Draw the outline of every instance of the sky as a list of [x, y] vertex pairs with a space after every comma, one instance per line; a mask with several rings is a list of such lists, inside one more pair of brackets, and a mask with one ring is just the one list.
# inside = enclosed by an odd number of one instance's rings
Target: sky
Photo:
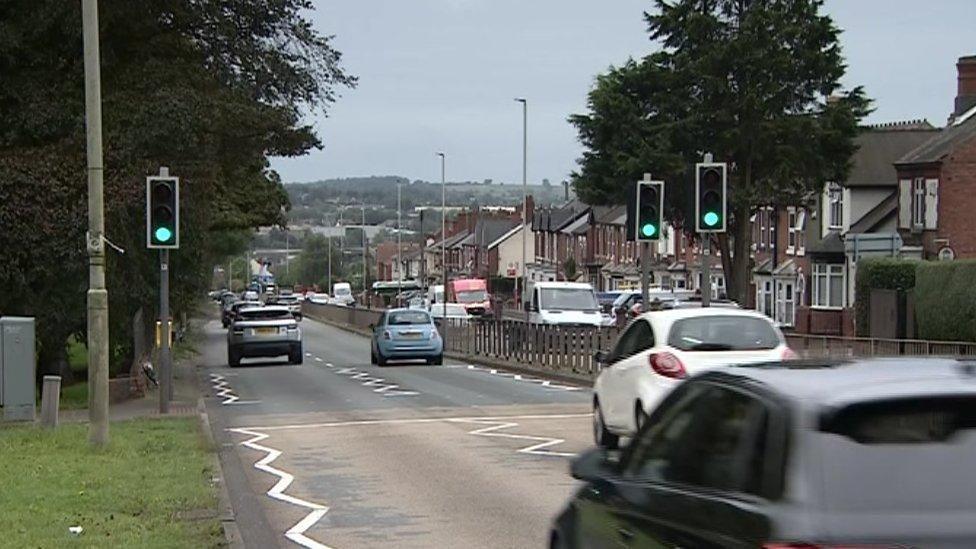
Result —
[[[581, 152], [574, 128], [566, 121], [569, 114], [585, 112], [586, 96], [597, 75], [609, 67], [653, 52], [642, 14], [653, 7], [652, 0], [314, 0], [316, 9], [309, 14], [317, 31], [335, 36], [334, 45], [342, 52], [344, 69], [360, 79], [357, 88], [344, 90], [327, 115], [308, 116], [324, 142], [324, 148], [299, 158], [272, 158], [272, 167], [288, 182], [371, 175], [400, 175], [411, 179], [440, 180], [440, 162], [435, 152], [445, 151], [447, 180], [520, 183], [522, 178], [522, 109], [515, 97], [528, 99], [528, 177], [531, 184], [546, 178], [555, 183], [568, 178]], [[869, 123], [923, 118], [942, 126], [952, 108], [956, 87], [956, 59], [976, 52], [971, 23], [976, 20], [976, 0], [827, 0], [825, 10], [842, 30], [841, 43], [849, 67], [843, 86], [862, 85], [875, 104]]]

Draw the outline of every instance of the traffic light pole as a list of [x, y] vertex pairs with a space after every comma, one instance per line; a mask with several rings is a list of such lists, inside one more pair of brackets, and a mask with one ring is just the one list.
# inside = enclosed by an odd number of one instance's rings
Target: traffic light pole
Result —
[[641, 265], [641, 282], [642, 310], [645, 312], [649, 310], [649, 306], [650, 264], [650, 242], [645, 241], [641, 243], [640, 261]]
[[711, 259], [710, 254], [711, 234], [705, 233], [703, 236], [701, 264], [702, 273], [701, 302], [702, 307], [709, 307], [711, 299], [711, 290], [710, 269]]
[[169, 249], [161, 249], [160, 254], [160, 301], [159, 305], [160, 325], [160, 348], [159, 355], [161, 384], [159, 394], [159, 414], [168, 414], [170, 401], [172, 397], [172, 369], [170, 347], [169, 304]]

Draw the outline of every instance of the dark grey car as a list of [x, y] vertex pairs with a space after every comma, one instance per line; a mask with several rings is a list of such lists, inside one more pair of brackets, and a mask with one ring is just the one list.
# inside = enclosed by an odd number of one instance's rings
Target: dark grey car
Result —
[[552, 547], [816, 548], [865, 547], [973, 548], [976, 538], [976, 363], [947, 359], [917, 358], [839, 362], [790, 362], [773, 365], [720, 368], [690, 379], [663, 401], [629, 447], [620, 454], [594, 449], [576, 458], [571, 467], [573, 476], [586, 482], [556, 521], [551, 536]]

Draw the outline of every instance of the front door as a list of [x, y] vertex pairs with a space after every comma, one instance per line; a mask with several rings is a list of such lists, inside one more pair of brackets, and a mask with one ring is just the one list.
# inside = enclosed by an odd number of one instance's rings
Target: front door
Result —
[[774, 319], [782, 325], [787, 326], [793, 326], [795, 322], [795, 284], [793, 280], [776, 280], [776, 309]]

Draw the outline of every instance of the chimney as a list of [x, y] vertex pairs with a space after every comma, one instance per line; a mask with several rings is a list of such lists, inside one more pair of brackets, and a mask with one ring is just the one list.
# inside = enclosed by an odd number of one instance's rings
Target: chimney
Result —
[[954, 113], [955, 117], [959, 117], [974, 106], [976, 106], [976, 55], [972, 55], [959, 58], [957, 63], [958, 81], [957, 95], [955, 99], [955, 106]]
[[564, 199], [567, 203], [569, 200], [569, 181], [565, 179], [562, 183], [562, 184], [564, 188]]

